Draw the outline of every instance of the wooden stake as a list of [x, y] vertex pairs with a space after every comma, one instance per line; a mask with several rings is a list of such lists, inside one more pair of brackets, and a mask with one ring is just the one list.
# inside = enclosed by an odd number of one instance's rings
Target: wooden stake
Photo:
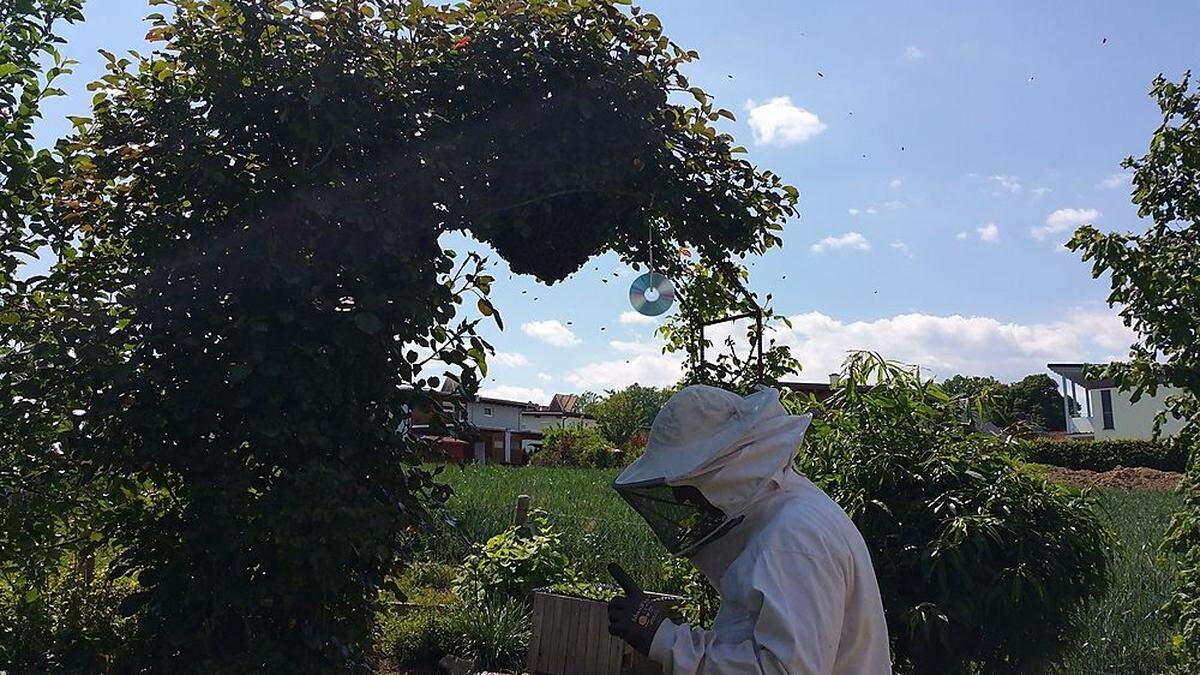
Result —
[[530, 500], [530, 496], [522, 494], [517, 496], [514, 509], [513, 521], [513, 525], [520, 527], [526, 525]]

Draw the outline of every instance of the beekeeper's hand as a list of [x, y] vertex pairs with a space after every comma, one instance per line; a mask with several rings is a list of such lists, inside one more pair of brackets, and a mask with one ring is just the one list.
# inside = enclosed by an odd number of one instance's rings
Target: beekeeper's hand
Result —
[[622, 568], [615, 563], [609, 563], [608, 571], [622, 588], [625, 595], [616, 597], [608, 603], [609, 633], [622, 639], [644, 655], [648, 655], [655, 633], [667, 615], [637, 585]]

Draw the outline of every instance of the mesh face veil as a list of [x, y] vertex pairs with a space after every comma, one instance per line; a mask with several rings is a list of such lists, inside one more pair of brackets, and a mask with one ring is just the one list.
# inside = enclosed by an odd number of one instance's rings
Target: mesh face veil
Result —
[[688, 556], [736, 526], [758, 498], [762, 497], [767, 482], [791, 464], [811, 417], [789, 415], [779, 401], [779, 391], [763, 388], [745, 397], [707, 385], [692, 385], [675, 394], [654, 418], [645, 452], [617, 477], [612, 486], [646, 521], [658, 539], [675, 555]]
[[690, 486], [669, 486], [662, 478], [637, 484], [628, 484], [616, 486], [617, 493], [644, 518], [656, 536], [673, 555], [689, 556], [706, 543], [722, 535], [743, 519], [739, 517], [731, 519], [720, 509], [712, 505], [697, 488]]

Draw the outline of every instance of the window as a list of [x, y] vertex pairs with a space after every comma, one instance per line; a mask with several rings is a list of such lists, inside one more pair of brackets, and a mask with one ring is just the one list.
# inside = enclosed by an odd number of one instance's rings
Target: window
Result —
[[1100, 392], [1103, 425], [1103, 429], [1107, 430], [1111, 430], [1115, 429], [1114, 418], [1114, 414], [1112, 400], [1112, 393], [1110, 389], [1105, 389]]
[[489, 417], [493, 416], [493, 409], [490, 407], [484, 407], [483, 410], [483, 415], [487, 417]]

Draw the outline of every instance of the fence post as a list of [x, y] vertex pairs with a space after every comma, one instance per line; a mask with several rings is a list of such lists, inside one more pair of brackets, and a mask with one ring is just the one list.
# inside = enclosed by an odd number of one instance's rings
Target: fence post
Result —
[[513, 525], [520, 527], [526, 525], [530, 500], [530, 496], [522, 494], [517, 496], [514, 509], [513, 520]]

